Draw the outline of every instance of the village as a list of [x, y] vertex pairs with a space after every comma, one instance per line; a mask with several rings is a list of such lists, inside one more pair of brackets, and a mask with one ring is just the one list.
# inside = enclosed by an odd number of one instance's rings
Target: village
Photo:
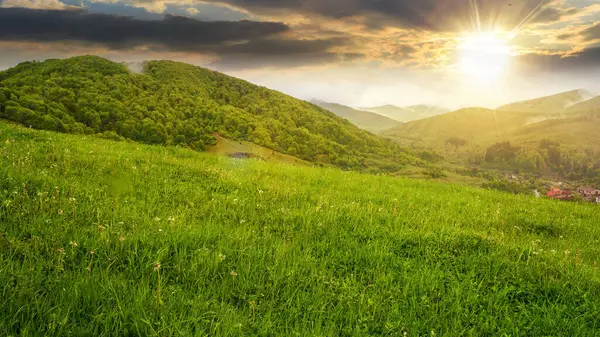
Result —
[[546, 196], [553, 199], [560, 200], [571, 201], [580, 198], [587, 202], [591, 202], [600, 204], [600, 190], [592, 187], [580, 187], [575, 190], [577, 191], [567, 188], [553, 187], [547, 191]]

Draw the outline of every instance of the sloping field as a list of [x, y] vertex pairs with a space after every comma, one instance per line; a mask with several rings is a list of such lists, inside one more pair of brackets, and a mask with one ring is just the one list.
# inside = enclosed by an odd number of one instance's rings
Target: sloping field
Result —
[[600, 286], [597, 260], [600, 254], [597, 206], [555, 202], [454, 185], [247, 160], [237, 160], [175, 148], [110, 141], [91, 137], [36, 131], [0, 122], [0, 336], [26, 335], [275, 336], [433, 336], [592, 336], [600, 329]]

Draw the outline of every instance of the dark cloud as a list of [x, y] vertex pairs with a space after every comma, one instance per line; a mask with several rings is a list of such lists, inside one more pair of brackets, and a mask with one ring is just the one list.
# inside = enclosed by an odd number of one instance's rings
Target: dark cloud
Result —
[[594, 25], [588, 28], [582, 32], [583, 37], [587, 40], [591, 40], [600, 39], [600, 22], [599, 22]]
[[600, 69], [600, 46], [592, 48], [589, 48], [580, 52], [569, 56], [532, 54], [527, 54], [517, 57], [517, 63], [521, 73], [558, 72], [571, 72], [584, 71], [594, 69]]
[[351, 44], [348, 38], [332, 38], [330, 39], [300, 40], [266, 39], [259, 39], [240, 44], [227, 45], [217, 49], [219, 54], [242, 55], [265, 55], [280, 56], [312, 54], [319, 53], [328, 50], [333, 47]]
[[365, 58], [365, 54], [357, 53], [335, 52], [331, 51], [332, 48], [351, 45], [352, 43], [350, 39], [342, 37], [335, 37], [327, 39], [301, 40], [281, 39], [270, 38], [253, 40], [245, 43], [223, 46], [215, 50], [222, 57], [217, 61], [212, 65], [219, 68], [272, 67], [290, 67], [331, 63], [343, 63]]
[[208, 0], [215, 2], [224, 2], [245, 9], [260, 13], [302, 12], [312, 14], [317, 14], [332, 18], [348, 18], [354, 16], [359, 16], [367, 18], [367, 24], [383, 26], [392, 25], [402, 25], [431, 30], [451, 30], [474, 27], [480, 23], [484, 28], [501, 27], [511, 29], [528, 21], [535, 21], [537, 17], [541, 15], [539, 20], [544, 21], [561, 18], [562, 12], [544, 7], [552, 2], [548, 0]]
[[114, 50], [127, 50], [139, 46], [147, 46], [151, 50], [157, 52], [179, 51], [204, 53], [216, 55], [215, 66], [233, 68], [239, 68], [263, 66], [292, 66], [350, 61], [365, 57], [359, 53], [335, 52], [330, 49], [337, 47], [347, 47], [352, 45], [351, 39], [345, 36], [315, 39], [301, 39], [285, 38], [280, 34], [290, 31], [283, 23], [243, 21], [208, 22], [177, 16], [167, 15], [161, 20], [142, 20], [131, 17], [102, 14], [91, 14], [81, 10], [40, 10], [20, 8], [0, 8], [0, 41], [72, 42], [104, 46]]
[[366, 55], [359, 53], [342, 53], [323, 51], [309, 53], [305, 53], [301, 55], [294, 54], [283, 57], [276, 55], [264, 55], [259, 58], [250, 58], [246, 57], [242, 54], [224, 54], [217, 60], [210, 65], [217, 70], [226, 70], [250, 68], [291, 68], [305, 66], [311, 66], [348, 63], [359, 60], [364, 60]]
[[233, 42], [259, 39], [288, 31], [289, 27], [282, 23], [270, 22], [236, 21], [207, 22], [178, 16], [167, 15], [161, 20], [142, 20], [129, 17], [104, 14], [90, 14], [81, 10], [40, 10], [20, 8], [0, 8], [0, 41], [34, 41], [38, 42], [73, 41], [102, 45], [112, 49], [130, 49], [137, 46], [146, 45], [161, 46], [172, 51], [207, 51], [211, 48]]
[[564, 9], [552, 7], [546, 7], [540, 11], [535, 16], [532, 21], [538, 23], [550, 23], [560, 21], [563, 16], [576, 14], [580, 10], [576, 8], [572, 8]]

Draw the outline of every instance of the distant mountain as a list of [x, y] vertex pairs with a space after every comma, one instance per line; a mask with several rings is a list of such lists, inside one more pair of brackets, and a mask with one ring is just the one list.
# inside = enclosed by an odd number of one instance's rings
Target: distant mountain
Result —
[[[511, 141], [517, 143], [537, 143], [543, 139], [554, 139], [570, 147], [584, 149], [588, 145], [600, 148], [600, 143], [594, 139], [600, 138], [600, 109], [594, 110], [586, 109], [583, 113], [574, 113], [557, 116], [508, 111], [502, 111], [480, 108], [466, 108], [446, 114], [425, 119], [406, 123], [380, 133], [404, 145], [419, 142], [428, 147], [437, 148], [444, 145], [450, 138], [460, 138], [471, 144], [485, 146], [500, 141]], [[590, 137], [594, 132], [598, 134], [598, 137]], [[592, 106], [594, 102], [590, 101], [589, 105]], [[594, 101], [600, 102], [600, 98]], [[581, 107], [587, 109], [586, 105]], [[586, 143], [585, 139], [589, 139]]]
[[436, 106], [424, 105], [412, 105], [414, 106], [409, 106], [404, 108], [407, 109], [419, 114], [420, 119], [431, 117], [444, 114], [451, 112], [451, 110], [449, 109], [444, 108]]
[[409, 141], [420, 141], [430, 146], [435, 147], [444, 144], [449, 138], [456, 137], [469, 141], [475, 141], [483, 137], [489, 136], [494, 137], [503, 135], [513, 129], [526, 124], [531, 117], [527, 114], [507, 112], [495, 112], [494, 110], [482, 108], [466, 108], [456, 111], [424, 119], [406, 123], [389, 130], [384, 131], [382, 135], [402, 142]]
[[393, 119], [371, 112], [354, 109], [344, 105], [314, 100], [312, 103], [317, 105], [333, 113], [342, 118], [346, 119], [362, 129], [376, 133], [389, 129], [401, 124], [401, 123]]
[[593, 98], [579, 103], [571, 106], [567, 109], [568, 112], [575, 113], [594, 111], [600, 110], [600, 96], [598, 96]]
[[450, 110], [434, 106], [422, 105], [417, 105], [405, 107], [400, 107], [393, 105], [384, 105], [384, 106], [364, 108], [359, 108], [362, 110], [379, 114], [393, 119], [400, 122], [408, 122], [422, 119], [450, 112]]
[[554, 114], [561, 114], [571, 107], [592, 97], [593, 96], [584, 90], [579, 89], [562, 93], [509, 104], [496, 109], [500, 111], [509, 111], [526, 113], [543, 114], [551, 115]]
[[[564, 147], [571, 149], [577, 149], [576, 153], [582, 154], [591, 149], [595, 151], [600, 151], [600, 109], [588, 114], [574, 115], [573, 117], [556, 119], [549, 119], [539, 122], [525, 125], [513, 131], [509, 136], [509, 140], [514, 143], [533, 147], [538, 146], [541, 140], [548, 139], [558, 142]], [[596, 157], [597, 161], [600, 158]]]

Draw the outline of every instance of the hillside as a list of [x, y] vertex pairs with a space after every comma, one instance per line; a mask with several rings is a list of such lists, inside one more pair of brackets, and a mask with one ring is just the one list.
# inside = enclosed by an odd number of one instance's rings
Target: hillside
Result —
[[382, 135], [401, 141], [419, 141], [436, 148], [444, 145], [446, 141], [453, 137], [457, 137], [469, 142], [476, 142], [482, 137], [493, 137], [500, 138], [511, 130], [527, 123], [530, 117], [519, 113], [503, 112], [494, 112], [494, 110], [479, 108], [467, 108], [449, 113], [403, 124], [392, 129], [384, 131]]
[[44, 62], [27, 62], [0, 73], [0, 116], [35, 128], [80, 134], [102, 134], [106, 137], [115, 139], [124, 138], [148, 144], [179, 145], [202, 151], [216, 143], [216, 134], [234, 141], [248, 141], [269, 149], [305, 160], [351, 168], [363, 169], [380, 166], [392, 167], [407, 163], [418, 164], [424, 162], [409, 151], [359, 128], [330, 112], [307, 102], [216, 72], [186, 64], [167, 61], [152, 61], [145, 63], [142, 74], [132, 73], [123, 65], [94, 56], [83, 56], [64, 60], [48, 60]]
[[564, 179], [582, 184], [600, 184], [600, 111], [589, 111], [582, 113], [572, 113], [565, 116], [550, 117], [537, 114], [489, 110], [478, 108], [469, 108], [443, 115], [404, 124], [390, 130], [383, 131], [382, 135], [388, 137], [405, 146], [432, 148], [442, 154], [445, 160], [456, 164], [478, 168], [506, 171], [522, 171], [552, 179]]
[[509, 137], [517, 143], [536, 145], [543, 139], [551, 139], [559, 142], [565, 146], [574, 149], [580, 149], [591, 148], [600, 150], [600, 113], [589, 114], [560, 119], [552, 119], [524, 126], [515, 130]]
[[560, 114], [565, 112], [565, 110], [574, 105], [591, 98], [590, 94], [583, 90], [574, 90], [566, 92], [544, 97], [513, 103], [499, 107], [497, 110], [504, 111], [550, 115], [555, 114]]
[[364, 336], [368, 335], [409, 336], [505, 336], [594, 336], [600, 327], [598, 261], [600, 229], [597, 225], [598, 206], [559, 202], [454, 185], [290, 165], [275, 165], [254, 160], [242, 161], [200, 153], [186, 149], [110, 141], [87, 135], [70, 135], [29, 129], [0, 122], [0, 289], [3, 295], [0, 313], [0, 336], [32, 335], [57, 336], [86, 335], [199, 336]]
[[348, 120], [360, 128], [371, 132], [376, 133], [389, 129], [401, 124], [401, 123], [393, 119], [371, 112], [353, 109], [353, 108], [339, 104], [317, 101], [313, 101], [313, 103], [335, 114], [340, 117]]
[[600, 96], [598, 96], [591, 99], [587, 100], [586, 100], [577, 104], [573, 105], [566, 109], [567, 112], [572, 113], [583, 113], [593, 111], [600, 111]]
[[384, 105], [384, 106], [364, 108], [361, 108], [361, 110], [379, 114], [380, 115], [386, 116], [400, 122], [408, 122], [422, 119], [446, 113], [451, 111], [446, 109], [433, 106], [423, 105], [419, 105], [404, 107], [400, 107], [392, 105]]

